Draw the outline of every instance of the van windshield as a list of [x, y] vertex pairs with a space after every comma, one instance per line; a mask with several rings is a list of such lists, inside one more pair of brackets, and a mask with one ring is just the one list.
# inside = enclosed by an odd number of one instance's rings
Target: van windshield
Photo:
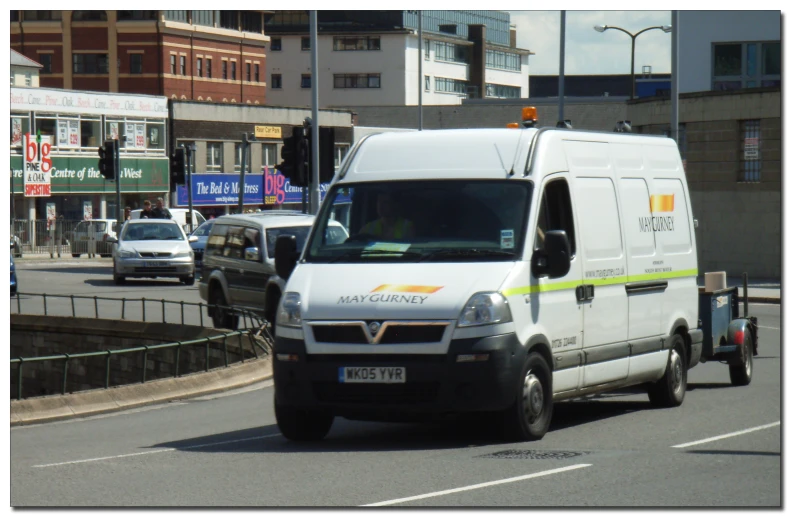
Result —
[[[306, 262], [449, 262], [472, 261], [514, 261], [520, 259], [533, 184], [527, 181], [501, 180], [430, 180], [426, 181], [397, 181], [335, 185], [328, 193], [316, 222], [317, 227], [310, 240], [305, 257]], [[350, 235], [343, 241], [327, 239], [326, 229], [330, 220], [337, 220]]]

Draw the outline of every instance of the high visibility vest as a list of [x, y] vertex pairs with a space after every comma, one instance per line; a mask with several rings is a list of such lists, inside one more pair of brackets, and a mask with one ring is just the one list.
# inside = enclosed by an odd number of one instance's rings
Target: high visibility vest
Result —
[[[405, 219], [398, 218], [395, 223], [394, 227], [393, 238], [399, 239], [404, 238], [408, 225]], [[383, 224], [381, 219], [375, 221], [372, 227], [372, 233], [377, 236], [384, 236], [384, 231]]]

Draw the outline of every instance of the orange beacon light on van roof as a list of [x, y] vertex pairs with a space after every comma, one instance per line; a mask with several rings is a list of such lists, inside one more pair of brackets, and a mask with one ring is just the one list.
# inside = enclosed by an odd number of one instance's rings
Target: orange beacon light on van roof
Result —
[[525, 122], [531, 121], [534, 125], [538, 119], [537, 115], [537, 111], [535, 107], [522, 107], [522, 121]]

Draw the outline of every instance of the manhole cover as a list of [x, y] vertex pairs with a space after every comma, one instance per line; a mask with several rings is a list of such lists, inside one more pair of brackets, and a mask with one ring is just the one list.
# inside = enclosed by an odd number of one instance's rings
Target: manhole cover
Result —
[[478, 457], [485, 458], [510, 459], [515, 459], [554, 460], [571, 458], [585, 454], [585, 452], [567, 451], [549, 451], [527, 450], [504, 450]]

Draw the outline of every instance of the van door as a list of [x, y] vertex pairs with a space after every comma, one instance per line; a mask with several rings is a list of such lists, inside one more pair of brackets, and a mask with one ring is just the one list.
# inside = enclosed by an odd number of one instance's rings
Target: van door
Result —
[[578, 251], [579, 247], [572, 202], [566, 172], [549, 176], [542, 188], [539, 209], [536, 219], [536, 225], [534, 250], [542, 250], [544, 245], [543, 236], [547, 230], [564, 230], [568, 236], [571, 252], [571, 268], [565, 277], [554, 279], [543, 279], [537, 282], [540, 296], [531, 296], [531, 310], [532, 320], [541, 324], [544, 328], [550, 341], [553, 358], [553, 392], [557, 394], [577, 390], [581, 381], [583, 309], [581, 303], [577, 301], [574, 287], [580, 283], [582, 269]]
[[585, 361], [582, 384], [586, 387], [626, 379], [629, 365], [629, 346], [627, 341], [628, 305], [624, 284], [626, 280], [626, 260], [624, 252], [622, 228], [614, 175], [606, 143], [565, 141], [565, 147], [572, 175], [574, 199], [580, 224], [580, 238], [583, 275], [581, 284], [577, 290], [577, 297], [584, 306], [583, 329], [583, 349]]

